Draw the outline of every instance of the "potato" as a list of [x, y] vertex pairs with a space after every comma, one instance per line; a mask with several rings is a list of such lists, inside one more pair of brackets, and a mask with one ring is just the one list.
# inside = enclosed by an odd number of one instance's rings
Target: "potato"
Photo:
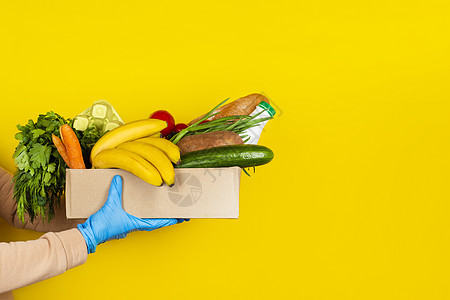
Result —
[[183, 137], [177, 144], [180, 149], [182, 154], [194, 151], [215, 147], [220, 146], [242, 144], [244, 144], [243, 140], [238, 134], [231, 131], [216, 131], [214, 132], [210, 132], [187, 136]]

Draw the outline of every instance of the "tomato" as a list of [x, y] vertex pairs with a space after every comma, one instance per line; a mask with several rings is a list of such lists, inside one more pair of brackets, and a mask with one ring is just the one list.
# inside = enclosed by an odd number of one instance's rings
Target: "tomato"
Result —
[[182, 123], [177, 123], [179, 124], [176, 124], [172, 130], [172, 132], [177, 133], [184, 129], [188, 127], [186, 124]]
[[175, 121], [173, 117], [170, 113], [165, 110], [159, 110], [154, 112], [148, 117], [152, 119], [157, 119], [162, 120], [167, 122], [168, 126], [164, 129], [161, 132], [161, 133], [163, 137], [168, 135], [173, 129], [175, 125]]

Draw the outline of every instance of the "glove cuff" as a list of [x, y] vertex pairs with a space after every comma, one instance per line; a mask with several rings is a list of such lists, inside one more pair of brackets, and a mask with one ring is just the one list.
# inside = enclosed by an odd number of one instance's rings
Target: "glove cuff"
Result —
[[80, 231], [85, 241], [87, 248], [88, 254], [93, 253], [95, 253], [97, 244], [90, 226], [87, 220], [85, 223], [76, 225], [79, 231]]

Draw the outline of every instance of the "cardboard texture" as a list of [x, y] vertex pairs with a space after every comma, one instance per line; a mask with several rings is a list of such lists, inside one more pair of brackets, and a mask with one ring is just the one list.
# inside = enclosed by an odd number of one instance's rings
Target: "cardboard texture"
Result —
[[166, 185], [159, 187], [148, 184], [129, 172], [119, 169], [90, 169], [86, 170], [66, 169], [66, 214], [68, 219], [79, 218], [87, 218], [101, 208], [106, 201], [111, 181], [115, 175], [121, 175], [123, 180], [123, 192], [122, 197], [123, 207], [126, 212], [141, 218], [239, 218], [239, 191], [241, 170], [238, 166], [230, 168], [201, 168], [175, 169], [175, 185], [171, 188]]

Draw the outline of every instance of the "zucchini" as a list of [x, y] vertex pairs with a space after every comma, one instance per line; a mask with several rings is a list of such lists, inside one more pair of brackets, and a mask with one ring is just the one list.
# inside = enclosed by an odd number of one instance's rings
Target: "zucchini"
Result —
[[181, 163], [174, 167], [179, 168], [203, 168], [228, 167], [237, 166], [243, 168], [252, 167], [265, 164], [269, 162], [273, 159], [274, 154], [269, 148], [258, 145], [243, 144], [239, 145], [233, 145], [221, 146], [195, 151], [187, 153], [181, 156]]

